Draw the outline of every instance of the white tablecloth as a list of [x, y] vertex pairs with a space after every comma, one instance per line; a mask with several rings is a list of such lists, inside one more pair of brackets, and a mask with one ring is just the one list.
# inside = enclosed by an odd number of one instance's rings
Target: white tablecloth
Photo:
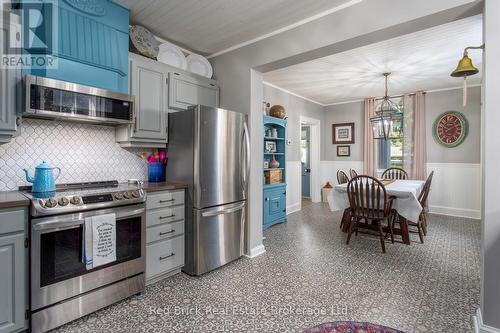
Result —
[[[386, 186], [385, 187], [388, 195], [397, 197], [396, 198], [393, 203], [393, 208], [397, 210], [399, 214], [408, 220], [413, 222], [417, 222], [422, 209], [421, 205], [418, 201], [418, 197], [422, 189], [425, 182], [418, 180], [395, 180], [394, 182]], [[331, 191], [328, 197], [328, 201], [331, 211], [336, 211], [343, 210], [349, 207], [349, 203], [347, 193], [347, 184], [342, 184], [340, 185], [335, 185], [333, 191]]]

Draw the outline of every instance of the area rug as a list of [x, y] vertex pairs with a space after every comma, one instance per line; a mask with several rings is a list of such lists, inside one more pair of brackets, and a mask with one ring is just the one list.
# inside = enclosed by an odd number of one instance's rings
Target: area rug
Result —
[[337, 321], [335, 322], [330, 322], [321, 324], [305, 330], [303, 333], [404, 333], [404, 332], [394, 329], [380, 325], [365, 322], [343, 321]]

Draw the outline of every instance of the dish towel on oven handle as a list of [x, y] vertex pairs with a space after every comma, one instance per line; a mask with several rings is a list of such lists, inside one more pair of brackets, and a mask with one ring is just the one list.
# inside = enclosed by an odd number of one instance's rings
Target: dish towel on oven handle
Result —
[[114, 214], [108, 214], [90, 217], [85, 219], [85, 227], [83, 241], [82, 261], [85, 265], [87, 270], [116, 261], [116, 215]]

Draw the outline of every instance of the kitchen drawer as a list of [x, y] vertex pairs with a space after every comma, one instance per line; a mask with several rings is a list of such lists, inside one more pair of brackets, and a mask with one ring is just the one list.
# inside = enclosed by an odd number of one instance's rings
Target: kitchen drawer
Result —
[[168, 272], [176, 268], [181, 268], [184, 264], [184, 236], [182, 235], [175, 238], [169, 239], [159, 242], [147, 245], [146, 248], [146, 280]]
[[184, 234], [184, 221], [178, 221], [171, 223], [167, 223], [147, 228], [146, 233], [146, 242], [149, 243], [178, 236]]
[[169, 191], [152, 193], [148, 193], [147, 197], [146, 208], [150, 209], [173, 206], [174, 205], [184, 204], [184, 190], [179, 190], [177, 191]]
[[152, 210], [147, 210], [146, 215], [146, 226], [149, 227], [165, 223], [174, 221], [183, 220], [185, 216], [185, 205], [177, 206], [167, 208]]
[[17, 231], [23, 232], [25, 228], [26, 212], [24, 209], [16, 209], [12, 210], [4, 210], [0, 211], [0, 234], [10, 233], [15, 232], [19, 232]]

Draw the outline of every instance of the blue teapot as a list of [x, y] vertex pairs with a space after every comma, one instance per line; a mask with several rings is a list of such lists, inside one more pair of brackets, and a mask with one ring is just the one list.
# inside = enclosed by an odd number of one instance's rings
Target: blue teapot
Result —
[[[56, 189], [55, 185], [55, 181], [59, 176], [61, 172], [61, 169], [57, 167], [50, 167], [44, 160], [43, 163], [39, 165], [35, 168], [35, 177], [30, 177], [27, 170], [23, 169], [26, 175], [26, 180], [31, 183], [33, 183], [32, 192], [38, 193], [42, 192], [46, 192], [55, 191]], [[56, 177], [54, 177], [53, 172], [54, 168], [58, 170], [58, 173]]]

